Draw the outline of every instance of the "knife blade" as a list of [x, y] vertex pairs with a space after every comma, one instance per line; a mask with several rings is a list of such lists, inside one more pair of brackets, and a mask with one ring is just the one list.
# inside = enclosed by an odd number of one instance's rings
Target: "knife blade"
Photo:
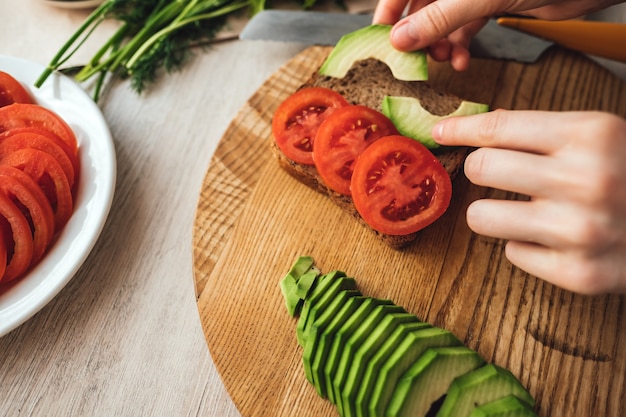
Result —
[[[309, 45], [335, 45], [343, 35], [371, 24], [372, 20], [372, 14], [354, 14], [338, 12], [303, 11], [293, 10], [264, 10], [253, 16], [240, 34], [240, 39], [277, 41], [302, 43]], [[494, 58], [514, 60], [524, 62], [535, 62], [544, 51], [554, 43], [499, 25], [491, 19], [487, 24], [473, 39], [470, 45], [470, 52], [474, 57], [483, 58]]]

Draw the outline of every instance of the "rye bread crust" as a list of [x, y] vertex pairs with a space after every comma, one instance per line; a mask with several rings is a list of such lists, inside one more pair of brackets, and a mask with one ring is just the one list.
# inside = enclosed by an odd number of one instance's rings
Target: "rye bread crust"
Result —
[[[424, 108], [436, 115], [445, 115], [454, 111], [462, 100], [454, 95], [438, 92], [425, 82], [409, 82], [396, 80], [387, 66], [382, 62], [372, 59], [356, 62], [344, 78], [339, 79], [320, 75], [316, 70], [300, 88], [317, 86], [331, 89], [341, 94], [350, 104], [361, 104], [380, 111], [383, 96], [390, 95], [417, 97]], [[271, 149], [281, 168], [298, 181], [327, 196], [335, 203], [392, 248], [401, 249], [411, 244], [420, 232], [403, 235], [388, 235], [372, 229], [362, 218], [357, 211], [350, 197], [338, 193], [327, 187], [313, 166], [296, 163], [283, 154], [272, 136]], [[440, 149], [434, 153], [453, 181], [459, 172], [469, 151], [466, 147]]]

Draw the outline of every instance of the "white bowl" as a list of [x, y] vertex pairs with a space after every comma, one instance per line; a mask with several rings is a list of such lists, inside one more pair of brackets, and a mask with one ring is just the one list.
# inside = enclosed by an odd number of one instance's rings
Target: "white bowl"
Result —
[[77, 137], [81, 169], [72, 217], [60, 232], [42, 260], [23, 277], [13, 283], [0, 285], [0, 336], [6, 334], [26, 321], [53, 299], [76, 273], [97, 241], [110, 210], [114, 192], [116, 176], [116, 162], [114, 144], [106, 122], [99, 108], [87, 93], [71, 79], [58, 73], [53, 73], [39, 90], [32, 85], [44, 69], [43, 65], [17, 58], [0, 55], [0, 70], [7, 72], [20, 81], [36, 99], [38, 103], [56, 112], [71, 126]]

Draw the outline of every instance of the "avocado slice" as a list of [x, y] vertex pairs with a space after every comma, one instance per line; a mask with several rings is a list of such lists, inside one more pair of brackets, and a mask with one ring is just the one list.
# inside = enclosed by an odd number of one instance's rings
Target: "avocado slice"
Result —
[[352, 417], [356, 416], [355, 403], [358, 392], [361, 385], [366, 367], [370, 359], [381, 347], [401, 324], [413, 323], [418, 322], [417, 316], [404, 312], [400, 312], [386, 315], [356, 350], [350, 364], [348, 366], [343, 386], [339, 387], [341, 395], [341, 406], [344, 417]]
[[469, 417], [537, 417], [537, 415], [529, 404], [513, 395], [509, 395], [479, 406], [475, 407]]
[[333, 381], [338, 369], [339, 364], [345, 345], [349, 339], [368, 317], [376, 307], [381, 305], [394, 306], [392, 301], [368, 297], [340, 328], [334, 336], [332, 341], [323, 373], [325, 381], [326, 395], [331, 402], [336, 403]]
[[295, 317], [300, 314], [303, 303], [304, 305], [304, 300], [298, 296], [297, 291], [297, 280], [291, 274], [287, 274], [280, 282], [280, 288], [284, 298], [286, 307], [290, 316]]
[[[360, 292], [356, 290], [342, 290], [337, 293], [329, 304], [320, 312], [314, 313], [317, 317], [311, 325], [306, 327], [305, 332], [305, 338], [306, 342], [303, 353], [303, 363], [307, 380], [311, 383], [315, 385], [313, 374], [312, 364], [318, 345], [319, 335], [321, 335], [346, 303], [349, 298], [360, 296]], [[317, 306], [312, 307], [316, 308]]]
[[430, 323], [423, 322], [404, 323], [400, 324], [383, 344], [377, 352], [370, 359], [366, 365], [356, 398], [354, 403], [356, 416], [360, 417], [364, 417], [368, 416], [368, 404], [380, 369], [389, 357], [395, 352], [398, 347], [407, 337], [409, 333], [432, 327]]
[[469, 417], [475, 407], [497, 400], [503, 397], [512, 395], [525, 402], [532, 408], [535, 404], [534, 399], [510, 371], [494, 364], [487, 364], [456, 379], [451, 385], [441, 407], [436, 415], [438, 417]]
[[449, 387], [454, 379], [485, 364], [484, 360], [476, 351], [464, 346], [457, 346], [453, 347], [428, 348], [403, 375], [400, 379], [391, 398], [388, 408], [385, 413], [385, 417], [402, 417], [425, 416], [434, 402], [445, 395]]
[[309, 256], [299, 256], [285, 277], [281, 280], [280, 285], [281, 291], [285, 300], [287, 310], [291, 317], [295, 317], [299, 314], [304, 303], [304, 299], [308, 293], [315, 284], [320, 273], [320, 271], [314, 264], [313, 258]]
[[[314, 332], [314, 336], [307, 345], [311, 344], [316, 347], [311, 359], [311, 368], [313, 383], [319, 395], [323, 398], [327, 397], [326, 390], [326, 379], [324, 375], [324, 368], [328, 361], [329, 352], [335, 335], [344, 324], [361, 305], [366, 299], [370, 299], [369, 297], [355, 296], [348, 299], [322, 332]], [[313, 324], [313, 329], [318, 325], [318, 321], [323, 321], [322, 316]]]
[[320, 68], [319, 74], [337, 78], [343, 78], [355, 62], [371, 58], [384, 62], [390, 69], [395, 79], [406, 81], [422, 81], [428, 79], [427, 57], [424, 51], [402, 52], [394, 48], [390, 42], [391, 25], [370, 25], [347, 34], [340, 39]]
[[432, 327], [414, 332], [409, 334], [387, 360], [381, 368], [374, 386], [368, 408], [370, 417], [382, 417], [389, 404], [395, 388], [401, 377], [427, 349], [432, 347], [463, 346], [462, 342], [450, 332], [444, 329], [436, 327]]
[[[297, 335], [298, 341], [303, 348], [305, 341], [304, 336], [306, 327], [309, 320], [309, 316], [313, 306], [322, 300], [327, 305], [331, 300], [333, 295], [338, 291], [344, 289], [356, 289], [356, 282], [352, 278], [345, 282], [346, 276], [342, 271], [333, 271], [319, 277], [317, 284], [305, 301], [302, 307], [297, 325]], [[329, 297], [328, 292], [332, 289], [332, 293]]]
[[[390, 306], [382, 306], [374, 310], [370, 316], [357, 330], [347, 342], [341, 357], [334, 381], [335, 397], [338, 411], [342, 416], [346, 417], [355, 415], [353, 403], [356, 396], [361, 379], [359, 374], [363, 369], [364, 360], [369, 358], [401, 323], [409, 323], [417, 321], [417, 317], [408, 313], [401, 306], [394, 305]], [[381, 317], [375, 317], [379, 313]]]
[[431, 132], [436, 123], [446, 118], [457, 116], [466, 116], [485, 112], [489, 111], [489, 105], [467, 101], [462, 101], [458, 108], [453, 112], [447, 115], [441, 116], [434, 115], [423, 108], [419, 100], [413, 97], [396, 97], [388, 96], [383, 99], [382, 106], [382, 113], [386, 115], [393, 123], [401, 134], [419, 141], [430, 149], [437, 149], [440, 145], [434, 141]]

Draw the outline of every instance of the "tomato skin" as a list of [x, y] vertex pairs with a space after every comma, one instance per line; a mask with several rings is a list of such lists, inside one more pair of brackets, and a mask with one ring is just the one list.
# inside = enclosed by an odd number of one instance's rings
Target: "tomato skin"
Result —
[[339, 108], [325, 120], [319, 128], [315, 139], [313, 151], [313, 158], [317, 170], [326, 185], [335, 191], [344, 195], [351, 195], [350, 188], [350, 182], [356, 159], [365, 149], [377, 140], [384, 136], [395, 135], [399, 134], [392, 122], [383, 114], [373, 109], [359, 105], [353, 105]]
[[6, 72], [0, 71], [0, 108], [15, 103], [33, 103], [33, 101], [27, 90], [22, 85], [18, 80]]
[[36, 184], [32, 178], [20, 170], [16, 168], [5, 166], [0, 166], [0, 193], [3, 193], [13, 201], [19, 201], [18, 208], [23, 207], [22, 212], [26, 218], [30, 220], [33, 239], [33, 248], [32, 263], [37, 262], [44, 254], [52, 240], [54, 233], [54, 214], [50, 204], [40, 187]]
[[42, 189], [53, 209], [55, 220], [55, 230], [60, 230], [70, 218], [73, 210], [73, 199], [70, 185], [61, 167], [55, 159], [47, 153], [35, 149], [23, 148], [7, 155], [0, 159], [0, 165], [11, 166], [19, 169], [30, 176]]
[[75, 168], [78, 164], [78, 160], [76, 156], [71, 157], [72, 154], [66, 144], [52, 134], [41, 130], [36, 128], [19, 128], [0, 133], [0, 159], [9, 154], [20, 149], [25, 148], [36, 149], [47, 153], [54, 157], [62, 168], [71, 186], [75, 184]]
[[352, 196], [356, 209], [366, 223], [379, 232], [391, 235], [406, 235], [416, 232], [433, 223], [447, 210], [452, 196], [452, 183], [447, 171], [430, 151], [418, 141], [399, 135], [392, 135], [380, 139], [367, 148], [360, 156], [355, 166], [351, 184]]
[[282, 102], [276, 110], [272, 123], [272, 131], [278, 147], [287, 157], [300, 164], [314, 165], [312, 153], [315, 136], [317, 130], [324, 120], [328, 117], [337, 109], [349, 105], [343, 96], [332, 90], [320, 87], [309, 87], [297, 91]]
[[7, 261], [6, 268], [0, 282], [7, 282], [19, 277], [28, 269], [31, 263], [33, 250], [33, 240], [29, 223], [20, 210], [5, 194], [0, 192], [0, 220], [2, 223], [3, 235], [7, 251]]
[[16, 128], [30, 127], [34, 127], [50, 131], [59, 137], [67, 144], [75, 155], [78, 149], [76, 136], [68, 124], [62, 118], [52, 111], [42, 106], [35, 104], [19, 103], [15, 103], [0, 108], [0, 133]]

